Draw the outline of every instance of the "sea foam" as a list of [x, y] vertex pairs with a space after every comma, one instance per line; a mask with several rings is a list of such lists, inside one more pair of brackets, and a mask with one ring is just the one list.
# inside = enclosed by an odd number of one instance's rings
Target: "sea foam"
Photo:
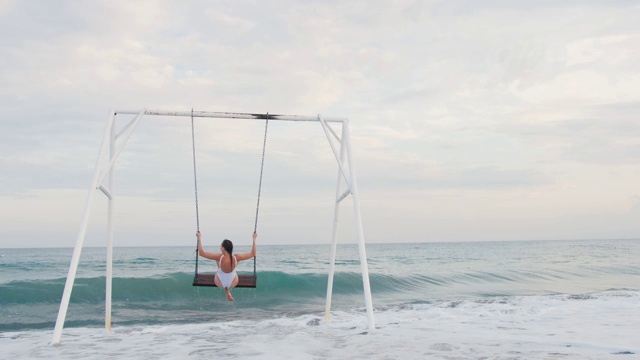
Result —
[[368, 329], [364, 309], [334, 312], [330, 323], [325, 322], [320, 313], [291, 317], [278, 317], [260, 320], [239, 320], [211, 323], [152, 326], [116, 326], [111, 334], [100, 328], [71, 328], [64, 331], [61, 345], [50, 346], [52, 331], [37, 330], [0, 333], [0, 357], [8, 359], [93, 359], [122, 358], [133, 359], [182, 358], [205, 359], [217, 358], [296, 359], [488, 359], [640, 359], [639, 325], [640, 291], [612, 290], [581, 296], [561, 295], [527, 296], [472, 300], [413, 303], [375, 308], [376, 329]]

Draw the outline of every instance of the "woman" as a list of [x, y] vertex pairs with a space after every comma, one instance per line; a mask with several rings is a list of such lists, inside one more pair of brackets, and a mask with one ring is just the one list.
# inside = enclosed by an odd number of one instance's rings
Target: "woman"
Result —
[[252, 236], [253, 243], [251, 252], [241, 254], [233, 255], [233, 244], [230, 240], [226, 239], [222, 242], [220, 249], [221, 253], [217, 253], [205, 252], [202, 247], [201, 240], [201, 234], [199, 231], [196, 233], [198, 248], [199, 255], [208, 259], [215, 260], [218, 265], [218, 269], [215, 274], [214, 281], [219, 288], [224, 288], [227, 296], [228, 301], [232, 302], [234, 299], [230, 292], [230, 288], [234, 288], [238, 284], [239, 278], [235, 270], [238, 262], [250, 259], [256, 256], [256, 242], [257, 234], [255, 231]]

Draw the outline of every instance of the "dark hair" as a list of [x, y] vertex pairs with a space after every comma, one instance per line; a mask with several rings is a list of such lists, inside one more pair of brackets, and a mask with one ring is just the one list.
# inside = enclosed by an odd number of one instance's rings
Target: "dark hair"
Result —
[[233, 268], [233, 259], [232, 261], [233, 255], [232, 256], [233, 248], [233, 244], [230, 240], [226, 239], [222, 242], [221, 246], [230, 254], [229, 259], [231, 268]]

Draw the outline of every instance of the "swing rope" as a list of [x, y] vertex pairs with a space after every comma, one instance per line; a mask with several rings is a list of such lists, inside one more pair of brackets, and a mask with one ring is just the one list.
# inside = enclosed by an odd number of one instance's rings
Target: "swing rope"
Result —
[[[195, 199], [196, 223], [197, 231], [199, 231], [199, 213], [198, 200], [197, 179], [196, 162], [195, 141], [194, 120], [193, 111], [192, 107], [191, 114], [191, 125], [192, 143], [193, 159], [194, 177]], [[198, 245], [196, 240], [195, 260], [196, 258], [195, 265], [195, 274], [198, 275]]]
[[[254, 233], [257, 233], [257, 228], [260, 202], [261, 190], [263, 174], [265, 155], [267, 136], [268, 125], [269, 117], [269, 113], [266, 114], [265, 127], [262, 154], [259, 182], [257, 200], [255, 220], [254, 229]], [[254, 256], [254, 276], [256, 273], [256, 256]]]

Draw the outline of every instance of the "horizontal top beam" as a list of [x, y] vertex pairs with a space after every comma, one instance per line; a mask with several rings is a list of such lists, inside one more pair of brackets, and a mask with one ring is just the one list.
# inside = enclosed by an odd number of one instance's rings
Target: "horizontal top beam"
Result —
[[[225, 112], [187, 111], [170, 111], [146, 110], [144, 115], [167, 116], [192, 117], [215, 118], [241, 119], [254, 120], [265, 120], [268, 116], [268, 120], [298, 121], [319, 122], [319, 115], [315, 116], [287, 115], [269, 114], [239, 113]], [[326, 118], [322, 117], [325, 122], [348, 122], [348, 118], [330, 117]], [[140, 111], [130, 110], [118, 110], [113, 112], [116, 114], [132, 114], [136, 115], [140, 113]]]

